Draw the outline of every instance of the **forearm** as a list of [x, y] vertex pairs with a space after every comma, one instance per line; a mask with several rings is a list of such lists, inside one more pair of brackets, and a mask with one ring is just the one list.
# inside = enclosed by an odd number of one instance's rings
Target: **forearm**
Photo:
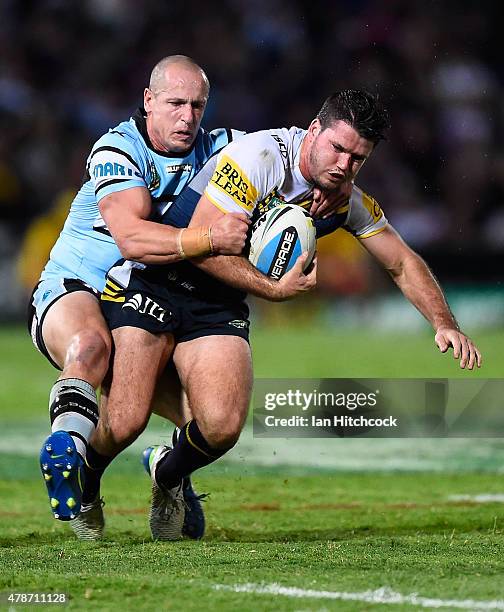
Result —
[[137, 220], [130, 227], [122, 231], [120, 235], [116, 237], [116, 242], [121, 253], [124, 258], [133, 260], [147, 264], [154, 264], [173, 263], [182, 259], [178, 246], [179, 235], [181, 230], [176, 228], [145, 220]]
[[396, 270], [389, 270], [391, 276], [405, 296], [431, 324], [435, 331], [445, 326], [459, 330], [457, 322], [449, 307], [439, 284], [423, 259], [414, 253], [412, 253], [403, 260], [401, 266]]
[[[270, 278], [259, 271], [244, 257], [226, 253], [225, 256], [220, 255], [211, 257], [199, 258], [191, 258], [191, 263], [206, 273], [234, 288], [271, 301], [281, 301], [289, 299], [312, 289], [316, 283], [316, 263], [306, 275], [303, 271], [306, 266], [307, 253], [300, 256], [290, 270], [278, 281]], [[204, 194], [200, 200], [188, 228], [208, 224], [212, 226], [212, 231], [216, 228], [216, 224], [223, 220], [229, 219], [230, 215], [224, 215]], [[234, 253], [242, 251], [245, 237], [245, 233], [237, 243], [241, 246]]]
[[213, 252], [213, 248], [211, 236], [211, 230], [208, 226], [192, 228], [177, 228], [148, 221], [135, 222], [134, 230], [122, 235], [118, 243], [120, 249], [124, 257], [147, 264], [158, 264], [171, 263], [187, 258], [207, 256]]
[[271, 279], [263, 274], [250, 264], [250, 263], [244, 256], [216, 256], [192, 261], [195, 266], [228, 285], [234, 288], [251, 294], [257, 297], [272, 301], [280, 301], [284, 299], [280, 293], [278, 281]]
[[144, 188], [137, 187], [105, 196], [99, 203], [100, 213], [119, 249], [124, 258], [133, 260], [146, 264], [156, 264], [173, 263], [187, 257], [195, 257], [204, 256], [212, 252], [212, 247], [209, 224], [202, 224], [198, 228], [181, 229], [148, 220], [151, 213], [152, 205], [150, 193]]

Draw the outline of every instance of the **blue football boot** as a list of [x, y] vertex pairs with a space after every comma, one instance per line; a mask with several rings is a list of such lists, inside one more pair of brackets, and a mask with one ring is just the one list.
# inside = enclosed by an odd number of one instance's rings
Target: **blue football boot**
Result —
[[58, 431], [52, 433], [45, 441], [40, 452], [40, 464], [42, 473], [47, 489], [50, 503], [54, 518], [64, 521], [73, 519], [80, 513], [82, 493], [81, 470], [83, 463], [82, 459], [77, 452], [75, 444], [70, 434], [64, 431]]

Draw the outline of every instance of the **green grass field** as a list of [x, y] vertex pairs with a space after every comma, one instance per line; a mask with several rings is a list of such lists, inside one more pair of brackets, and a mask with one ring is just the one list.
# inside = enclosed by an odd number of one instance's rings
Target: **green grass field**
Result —
[[[106, 539], [98, 543], [77, 542], [67, 526], [51, 518], [36, 458], [39, 445], [47, 433], [47, 395], [56, 373], [31, 346], [22, 328], [0, 328], [0, 402], [2, 414], [0, 437], [0, 583], [4, 609], [10, 608], [4, 596], [10, 592], [63, 592], [70, 596], [68, 609], [111, 610], [391, 610], [435, 609], [504, 610], [504, 444], [499, 440], [365, 440], [361, 439], [289, 440], [258, 440], [247, 430], [229, 457], [195, 476], [198, 491], [212, 492], [205, 505], [208, 523], [206, 538], [202, 542], [152, 543], [148, 528], [149, 482], [140, 465], [139, 452], [146, 445], [172, 433], [158, 418], [136, 444], [116, 461], [104, 479], [107, 525]], [[305, 328], [279, 331], [270, 328], [254, 333], [253, 342], [256, 375], [260, 377], [503, 377], [504, 332], [475, 334], [486, 361], [479, 372], [464, 373], [450, 356], [439, 354], [429, 334], [419, 336], [358, 334]], [[29, 609], [26, 605], [11, 604], [11, 610]]]

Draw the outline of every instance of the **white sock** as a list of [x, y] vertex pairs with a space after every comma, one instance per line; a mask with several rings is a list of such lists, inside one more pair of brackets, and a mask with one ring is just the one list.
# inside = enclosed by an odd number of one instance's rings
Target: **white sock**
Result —
[[92, 385], [81, 379], [69, 378], [57, 381], [50, 391], [49, 408], [52, 432], [64, 430], [70, 434], [80, 455], [84, 459], [86, 455], [86, 446], [96, 426], [98, 419], [98, 407], [96, 393]]

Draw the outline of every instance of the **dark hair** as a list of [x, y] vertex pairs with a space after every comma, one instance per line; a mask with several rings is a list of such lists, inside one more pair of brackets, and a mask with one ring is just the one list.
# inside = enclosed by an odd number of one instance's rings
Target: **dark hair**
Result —
[[370, 141], [375, 145], [381, 140], [385, 139], [384, 131], [390, 127], [388, 113], [378, 100], [378, 97], [364, 90], [344, 90], [331, 94], [325, 101], [317, 116], [323, 130], [331, 126], [334, 122], [339, 120], [343, 121], [355, 129], [360, 136]]

